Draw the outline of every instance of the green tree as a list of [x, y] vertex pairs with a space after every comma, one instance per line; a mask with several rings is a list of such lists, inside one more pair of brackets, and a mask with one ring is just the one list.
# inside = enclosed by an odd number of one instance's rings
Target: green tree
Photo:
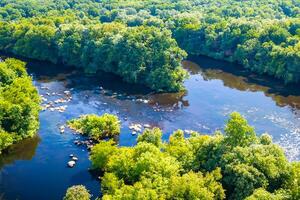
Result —
[[69, 188], [68, 189], [63, 199], [64, 200], [90, 200], [91, 196], [89, 193], [89, 191], [82, 185], [75, 185], [77, 186], [73, 186]]

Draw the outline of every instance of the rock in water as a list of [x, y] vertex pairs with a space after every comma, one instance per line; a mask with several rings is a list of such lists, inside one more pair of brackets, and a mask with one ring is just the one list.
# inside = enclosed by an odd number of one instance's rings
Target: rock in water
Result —
[[147, 124], [144, 124], [144, 128], [151, 128], [151, 125]]
[[69, 161], [68, 163], [68, 167], [73, 168], [75, 166], [76, 162], [72, 160], [73, 161]]
[[74, 156], [72, 158], [73, 161], [78, 161], [78, 158]]

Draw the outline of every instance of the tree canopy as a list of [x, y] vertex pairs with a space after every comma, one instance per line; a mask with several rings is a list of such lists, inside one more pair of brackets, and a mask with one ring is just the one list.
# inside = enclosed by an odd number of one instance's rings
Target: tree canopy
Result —
[[33, 85], [31, 79], [28, 75], [25, 69], [25, 63], [15, 59], [7, 59], [4, 61], [0, 62], [0, 152], [8, 147], [14, 143], [21, 140], [25, 138], [32, 137], [35, 135], [39, 125], [38, 116], [40, 108], [40, 98], [36, 89]]
[[257, 136], [253, 129], [239, 113], [232, 113], [225, 127], [225, 135], [218, 131], [213, 135], [203, 135], [193, 131], [189, 137], [185, 137], [184, 132], [180, 130], [174, 132], [170, 137], [168, 142], [161, 141], [162, 133], [158, 128], [152, 130], [146, 129], [144, 133], [138, 137], [138, 144], [133, 147], [119, 147], [112, 141], [101, 141], [92, 148], [90, 157], [93, 168], [103, 173], [101, 180], [102, 199], [108, 200], [113, 199], [229, 199], [240, 200], [245, 199], [249, 200], [256, 199], [297, 199], [300, 189], [299, 180], [299, 162], [289, 162], [286, 158], [283, 151], [278, 145], [273, 143], [271, 137], [266, 134]]

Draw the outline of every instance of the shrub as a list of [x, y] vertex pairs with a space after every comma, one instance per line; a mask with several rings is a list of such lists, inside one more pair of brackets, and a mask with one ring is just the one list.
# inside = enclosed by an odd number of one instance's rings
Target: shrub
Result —
[[162, 135], [162, 131], [158, 128], [152, 128], [154, 129], [149, 130], [151, 129], [145, 129], [145, 130], [142, 134], [138, 136], [138, 142], [144, 142], [151, 143], [158, 147], [160, 147], [162, 144], [162, 138], [161, 140]]
[[117, 116], [109, 114], [105, 114], [101, 116], [93, 115], [86, 115], [79, 117], [81, 118], [71, 120], [67, 123], [69, 127], [83, 134], [88, 136], [96, 141], [100, 141], [105, 138], [112, 138], [119, 135], [120, 133], [120, 122]]
[[82, 185], [76, 185], [78, 186], [73, 186], [67, 189], [67, 191], [63, 199], [64, 200], [90, 200], [91, 196], [89, 193], [89, 191]]

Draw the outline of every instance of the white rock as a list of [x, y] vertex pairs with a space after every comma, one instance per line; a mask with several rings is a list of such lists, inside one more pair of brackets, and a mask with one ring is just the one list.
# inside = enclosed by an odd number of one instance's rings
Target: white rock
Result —
[[133, 124], [129, 126], [129, 129], [133, 130], [137, 132], [141, 132], [142, 130], [142, 125], [140, 124]]
[[72, 158], [73, 161], [78, 161], [78, 158], [74, 156]]
[[148, 124], [144, 124], [144, 126], [143, 124], [144, 128], [150, 128], [152, 127]]
[[65, 96], [66, 95], [70, 95], [72, 93], [69, 91], [64, 91]]
[[67, 163], [70, 168], [73, 168], [75, 166], [76, 162], [73, 160], [72, 160]]

